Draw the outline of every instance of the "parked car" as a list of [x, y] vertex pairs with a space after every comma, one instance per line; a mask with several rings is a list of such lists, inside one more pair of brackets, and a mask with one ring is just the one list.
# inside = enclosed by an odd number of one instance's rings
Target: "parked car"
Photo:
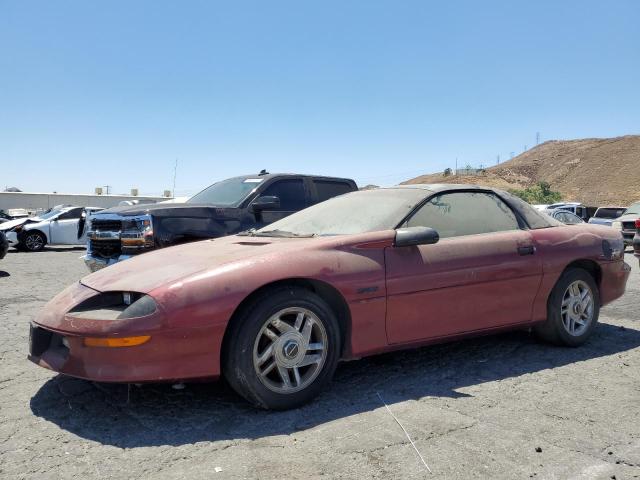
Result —
[[622, 236], [613, 229], [596, 225], [566, 226], [540, 213], [521, 200], [505, 192], [466, 185], [411, 185], [348, 193], [311, 207], [263, 228], [221, 238], [156, 250], [84, 277], [51, 300], [32, 323], [29, 360], [62, 374], [103, 382], [169, 381], [223, 377], [247, 400], [264, 408], [283, 409], [299, 406], [325, 389], [339, 360], [358, 358], [379, 353], [508, 329], [533, 328], [541, 338], [562, 345], [579, 346], [594, 332], [600, 308], [622, 295], [631, 269], [624, 261]]
[[640, 202], [637, 202], [628, 207], [625, 214], [613, 221], [611, 226], [617, 230], [621, 231], [625, 242], [625, 246], [632, 246], [634, 238], [636, 234], [636, 221], [640, 219]]
[[357, 189], [356, 183], [352, 179], [290, 174], [269, 174], [263, 171], [259, 174], [235, 177], [213, 184], [183, 203], [164, 203], [112, 208], [92, 217], [85, 259], [88, 268], [93, 271], [149, 251], [182, 243], [234, 234], [252, 228], [260, 228], [295, 212], [322, 201]]
[[614, 220], [618, 218], [625, 213], [626, 209], [625, 207], [599, 207], [591, 218], [590, 217], [588, 223], [606, 225], [611, 226]]
[[571, 212], [566, 210], [561, 209], [557, 209], [550, 212], [549, 211], [549, 215], [553, 218], [567, 225], [576, 225], [580, 224], [585, 223], [583, 219]]
[[9, 247], [8, 241], [4, 232], [0, 230], [0, 260], [4, 258], [5, 257]]
[[47, 244], [68, 245], [82, 245], [86, 244], [85, 216], [103, 209], [95, 207], [65, 206], [58, 206], [38, 216], [13, 220], [0, 224], [0, 230], [4, 231], [11, 246], [28, 251], [41, 251]]
[[595, 208], [586, 206], [581, 203], [577, 202], [558, 202], [550, 205], [546, 207], [545, 212], [549, 213], [559, 209], [563, 210], [568, 211], [579, 217], [585, 221], [588, 221], [592, 214], [595, 213]]
[[7, 211], [3, 210], [0, 210], [0, 223], [4, 223], [4, 222], [20, 218], [28, 217], [29, 216], [26, 210], [22, 209], [12, 209]]

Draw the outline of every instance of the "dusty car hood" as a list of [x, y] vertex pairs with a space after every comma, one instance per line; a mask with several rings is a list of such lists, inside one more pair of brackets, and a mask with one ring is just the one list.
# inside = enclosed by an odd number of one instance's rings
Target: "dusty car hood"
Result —
[[288, 238], [233, 236], [185, 244], [153, 251], [118, 263], [83, 278], [80, 283], [99, 291], [133, 291], [148, 293], [156, 288], [179, 280], [205, 270], [211, 270], [241, 260], [245, 260], [258, 256], [266, 257], [306, 246], [311, 242], [323, 242], [321, 238]]

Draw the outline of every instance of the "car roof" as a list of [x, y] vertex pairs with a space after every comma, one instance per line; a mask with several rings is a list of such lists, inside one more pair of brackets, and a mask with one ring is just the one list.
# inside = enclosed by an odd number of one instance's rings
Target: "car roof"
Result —
[[235, 177], [231, 177], [228, 179], [270, 179], [278, 177], [286, 177], [315, 178], [331, 180], [338, 180], [345, 181], [343, 180], [354, 182], [354, 180], [346, 177], [336, 177], [320, 175], [309, 174], [289, 173], [258, 173], [254, 174], [241, 175]]
[[419, 189], [434, 192], [446, 191], [467, 190], [501, 191], [491, 187], [469, 184], [435, 184], [408, 184], [389, 187], [381, 187], [381, 189]]

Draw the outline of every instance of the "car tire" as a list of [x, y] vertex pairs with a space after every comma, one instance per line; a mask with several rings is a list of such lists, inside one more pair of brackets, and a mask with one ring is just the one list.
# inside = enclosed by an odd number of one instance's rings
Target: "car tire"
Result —
[[595, 328], [599, 317], [600, 301], [599, 289], [592, 275], [587, 271], [580, 268], [570, 268], [563, 273], [556, 284], [549, 297], [547, 305], [547, 320], [534, 327], [535, 334], [543, 340], [558, 345], [576, 347], [583, 344], [589, 337]]
[[38, 231], [31, 231], [25, 233], [23, 237], [20, 245], [23, 249], [27, 251], [34, 252], [42, 251], [46, 244], [46, 238], [44, 234]]
[[339, 324], [335, 314], [323, 299], [311, 291], [297, 287], [292, 287], [268, 291], [253, 301], [234, 318], [225, 335], [222, 359], [223, 376], [234, 390], [252, 404], [265, 409], [284, 410], [299, 407], [318, 395], [332, 379], [340, 356], [341, 340]]

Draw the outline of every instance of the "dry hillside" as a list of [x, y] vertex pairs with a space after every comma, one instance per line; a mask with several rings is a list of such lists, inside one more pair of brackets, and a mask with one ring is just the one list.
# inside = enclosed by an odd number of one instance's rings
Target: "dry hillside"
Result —
[[485, 185], [503, 189], [529, 187], [540, 181], [545, 181], [551, 184], [553, 190], [560, 191], [565, 201], [578, 201], [591, 205], [627, 205], [640, 200], [640, 134], [607, 139], [588, 139], [561, 141], [549, 141], [539, 145], [504, 163], [487, 169], [485, 175], [475, 176], [445, 176], [441, 173], [420, 176], [402, 183], [464, 183]]

